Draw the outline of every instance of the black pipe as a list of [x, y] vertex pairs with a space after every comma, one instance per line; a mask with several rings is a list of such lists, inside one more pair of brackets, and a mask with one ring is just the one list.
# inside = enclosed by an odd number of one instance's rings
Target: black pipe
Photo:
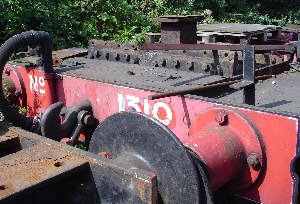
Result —
[[2, 85], [2, 76], [4, 68], [9, 58], [18, 48], [30, 46], [31, 47], [35, 47], [36, 45], [40, 45], [42, 50], [43, 63], [44, 73], [47, 74], [55, 73], [53, 68], [52, 59], [52, 42], [50, 36], [47, 32], [41, 31], [28, 31], [14, 36], [7, 40], [0, 48], [0, 85], [1, 83], [0, 90], [0, 110], [7, 120], [11, 122], [13, 125], [21, 127], [25, 129], [30, 129], [32, 126], [32, 119], [21, 114], [16, 110], [10, 107], [10, 106], [4, 95]]

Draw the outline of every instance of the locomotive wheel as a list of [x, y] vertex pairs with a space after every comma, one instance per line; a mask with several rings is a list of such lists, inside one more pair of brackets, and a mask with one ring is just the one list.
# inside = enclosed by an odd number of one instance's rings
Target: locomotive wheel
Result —
[[201, 203], [203, 199], [202, 195], [203, 187], [201, 178], [194, 164], [191, 156], [173, 132], [160, 122], [145, 114], [129, 112], [121, 112], [113, 115], [104, 120], [96, 129], [90, 142], [89, 151], [95, 153], [107, 153], [114, 163], [125, 165], [130, 168], [135, 167], [151, 171], [157, 176], [158, 186], [158, 204], [182, 204], [184, 203], [195, 204]]

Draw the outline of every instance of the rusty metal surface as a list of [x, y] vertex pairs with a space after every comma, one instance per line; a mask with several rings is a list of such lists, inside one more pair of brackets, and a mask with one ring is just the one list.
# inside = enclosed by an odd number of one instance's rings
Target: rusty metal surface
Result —
[[[155, 44], [148, 43], [150, 44], [141, 44], [138, 49], [145, 50], [223, 50], [240, 51], [244, 49], [244, 45], [226, 44], [209, 43], [203, 44], [159, 44], [153, 43]], [[283, 50], [285, 49], [285, 45], [254, 45], [256, 51], [264, 51], [279, 50]]]
[[226, 23], [221, 23], [217, 24], [200, 24], [197, 26], [197, 30], [200, 31], [204, 32], [209, 31], [217, 31], [221, 33], [230, 33], [234, 34], [241, 33], [249, 33], [265, 31], [274, 31], [278, 29], [281, 29], [280, 26], [271, 25], [251, 24], [244, 24]]
[[83, 48], [68, 48], [70, 49], [65, 49], [53, 51], [52, 53], [54, 57], [58, 57], [62, 59], [65, 59], [71, 57], [86, 55], [87, 54], [87, 50]]
[[[172, 45], [150, 44], [151, 48], [159, 49], [163, 46], [176, 46], [179, 50], [136, 50], [138, 45], [112, 42], [108, 42], [95, 40], [91, 40], [89, 46], [89, 51], [88, 58], [110, 61], [120, 62], [130, 64], [136, 64], [164, 68], [200, 73], [215, 75], [215, 74], [228, 77], [241, 73], [242, 69], [242, 51], [228, 51], [231, 49], [236, 50], [240, 50], [244, 47], [241, 45], [228, 45], [210, 44], [206, 45], [188, 44], [182, 46], [191, 47], [195, 46], [199, 48], [199, 46], [203, 48], [203, 50], [185, 50], [179, 45]], [[255, 58], [257, 67], [272, 64], [283, 61], [279, 56], [266, 54], [256, 54]], [[144, 44], [141, 48], [146, 49], [149, 44]], [[206, 50], [208, 49], [226, 49], [224, 50]], [[268, 49], [268, 47], [266, 48], [257, 47], [257, 49]], [[272, 49], [279, 48], [273, 46]]]
[[144, 50], [226, 50], [239, 51], [243, 50], [243, 45], [222, 44], [178, 44], [159, 44], [153, 43], [155, 44], [141, 44], [139, 47], [139, 49]]
[[176, 23], [162, 22], [161, 25], [161, 43], [166, 44], [183, 44], [181, 43], [190, 44], [195, 44], [197, 43], [196, 26], [196, 22], [186, 22]]
[[297, 32], [297, 34], [300, 30], [300, 25], [294, 24], [288, 24], [282, 28], [284, 30], [282, 31], [289, 32]]
[[[223, 42], [221, 43], [244, 44], [266, 44], [266, 42], [271, 43], [268, 38], [272, 37], [273, 40], [277, 40], [281, 39], [281, 32], [282, 28], [278, 26], [271, 25], [249, 24], [222, 23], [218, 24], [199, 24], [197, 28], [197, 34], [198, 40], [201, 40], [203, 42], [210, 43]], [[273, 42], [276, 43], [276, 41]]]
[[87, 162], [77, 157], [59, 152], [52, 148], [50, 148], [45, 145], [37, 145], [32, 148], [20, 151], [14, 154], [6, 156], [7, 157], [1, 159], [0, 166], [1, 175], [0, 176], [0, 183], [4, 186], [4, 190], [0, 190], [0, 200], [6, 198], [37, 184], [52, 178], [72, 169], [82, 165], [85, 165]]
[[87, 53], [87, 49], [79, 48], [68, 48], [70, 49], [66, 49], [54, 51], [52, 52], [53, 58], [53, 65], [56, 66], [61, 66], [59, 65], [63, 62], [62, 61], [68, 58], [84, 56], [86, 56], [88, 52]]
[[14, 153], [20, 150], [21, 148], [19, 139], [18, 135], [13, 133], [14, 132], [6, 132], [6, 130], [2, 129], [0, 129], [0, 135], [4, 135], [1, 137], [0, 138], [0, 157], [6, 156], [6, 155]]
[[158, 18], [155, 18], [154, 21], [159, 22], [173, 23], [176, 22], [174, 23], [183, 22], [196, 22], [201, 20], [205, 17], [202, 15], [165, 15]]
[[182, 16], [172, 15], [168, 15], [158, 18], [154, 19], [154, 21], [159, 22], [161, 22], [161, 43], [168, 44], [180, 44], [182, 43], [193, 44], [197, 43], [197, 37], [196, 33], [197, 29], [197, 21], [198, 21], [204, 18], [204, 16], [202, 15], [192, 15], [186, 16], [180, 15]]
[[[222, 77], [215, 75], [207, 75], [203, 74], [176, 70], [157, 67], [153, 67], [130, 64], [130, 65], [118, 62], [114, 62], [81, 58], [71, 59], [65, 60], [63, 64], [65, 67], [56, 70], [60, 74], [77, 77], [121, 85], [125, 85], [129, 87], [139, 87], [143, 89], [154, 90], [162, 92], [181, 89], [185, 87], [196, 87], [202, 84], [215, 82], [222, 79]], [[77, 61], [80, 65], [76, 66]]]
[[137, 45], [134, 43], [122, 43], [114, 41], [108, 41], [92, 39], [89, 42], [89, 49], [92, 46], [99, 46], [105, 48], [117, 49], [128, 50], [135, 50], [137, 49]]
[[22, 201], [26, 203], [109, 203], [155, 203], [156, 195], [156, 178], [154, 174], [150, 172], [142, 170], [129, 169], [125, 166], [113, 164], [108, 160], [101, 157], [51, 140], [17, 128], [11, 127], [7, 128], [1, 124], [0, 129], [0, 148], [2, 143], [14, 138], [18, 138], [19, 149], [16, 150], [14, 154], [1, 155], [0, 160], [0, 203], [18, 203]]
[[239, 44], [266, 44], [269, 36], [271, 36], [275, 39], [279, 40], [281, 36], [281, 32], [282, 28], [278, 26], [271, 25], [249, 24], [222, 23], [218, 24], [199, 24], [197, 27], [197, 38], [203, 42], [211, 42], [209, 43], [216, 42], [228, 43]]

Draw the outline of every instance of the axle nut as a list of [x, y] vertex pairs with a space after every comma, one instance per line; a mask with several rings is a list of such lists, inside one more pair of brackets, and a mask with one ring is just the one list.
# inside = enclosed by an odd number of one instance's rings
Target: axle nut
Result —
[[228, 121], [228, 113], [227, 115], [226, 111], [220, 111], [216, 114], [215, 119], [215, 120], [218, 124], [219, 122], [219, 125], [226, 125]]
[[250, 153], [247, 158], [247, 161], [248, 165], [254, 169], [259, 169], [261, 166], [261, 160], [259, 154], [255, 153]]

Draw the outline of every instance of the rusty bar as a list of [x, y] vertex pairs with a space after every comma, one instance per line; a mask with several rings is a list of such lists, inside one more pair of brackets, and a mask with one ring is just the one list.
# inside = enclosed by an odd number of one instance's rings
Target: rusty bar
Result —
[[76, 57], [83, 56], [87, 55], [87, 49], [79, 48], [69, 48], [67, 49], [57, 50], [52, 52], [53, 56], [58, 57], [62, 59], [66, 59], [72, 57]]
[[161, 44], [154, 44], [148, 43], [150, 44], [143, 44], [139, 45], [139, 49], [142, 50], [228, 50], [239, 51], [243, 50], [244, 46], [245, 45], [241, 45], [223, 44], [208, 43], [206, 44]]
[[52, 52], [53, 56], [53, 62], [54, 66], [61, 66], [59, 65], [63, 62], [62, 61], [69, 58], [78, 57], [86, 56], [88, 53], [89, 52], [85, 49], [81, 48], [68, 48], [70, 49], [65, 49], [54, 51]]
[[[165, 44], [159, 43], [161, 44], [145, 43], [147, 44], [142, 44], [138, 46], [140, 50], [224, 50], [241, 51], [243, 50], [245, 45], [239, 45], [241, 44], [236, 45], [230, 44], [218, 44], [214, 43], [200, 44]], [[258, 51], [264, 51], [279, 50], [283, 50], [285, 49], [285, 45], [254, 45], [255, 50]]]
[[[148, 96], [149, 101], [150, 100], [153, 100], [167, 97], [179, 95], [183, 95], [190, 94], [194, 92], [203, 90], [225, 86], [237, 83], [243, 81], [243, 79], [238, 79], [240, 80], [236, 80], [225, 82], [219, 83], [207, 85], [197, 87], [183, 90], [167, 92], [165, 93], [156, 94]], [[260, 80], [272, 77], [272, 75], [262, 75], [264, 76], [259, 76], [255, 77], [255, 80]]]
[[[274, 74], [272, 75], [280, 73], [283, 71], [277, 71], [278, 68], [281, 68], [289, 64], [289, 62], [287, 61], [282, 61], [284, 62], [280, 62], [272, 65], [265, 66], [261, 68], [255, 70], [255, 74], [258, 75], [260, 75], [258, 74], [264, 71], [269, 71], [270, 73], [268, 74]], [[238, 75], [234, 76], [230, 79], [238, 79], [243, 77], [243, 74]]]
[[[284, 67], [288, 65], [289, 63], [289, 61], [284, 61], [272, 65], [268, 65], [261, 68], [255, 70], [255, 75], [258, 76], [263, 74], [266, 75], [266, 74], [273, 75], [279, 74], [283, 72], [284, 71]], [[209, 85], [226, 82], [229, 81], [241, 79], [243, 78], [243, 74], [239, 74], [232, 77], [223, 79], [215, 82], [210, 83], [206, 84]]]
[[166, 15], [162, 16], [158, 18], [154, 18], [154, 22], [172, 22], [170, 23], [177, 22], [188, 22], [193, 21], [191, 22], [198, 21], [199, 21], [203, 19], [205, 17], [202, 15]]
[[279, 50], [285, 50], [285, 45], [254, 45], [255, 50], [258, 51], [264, 51]]

